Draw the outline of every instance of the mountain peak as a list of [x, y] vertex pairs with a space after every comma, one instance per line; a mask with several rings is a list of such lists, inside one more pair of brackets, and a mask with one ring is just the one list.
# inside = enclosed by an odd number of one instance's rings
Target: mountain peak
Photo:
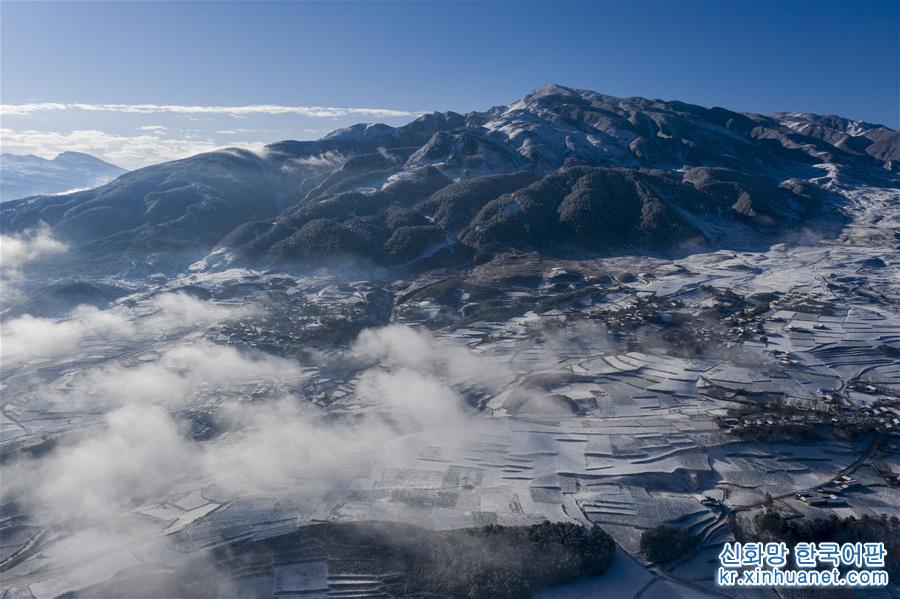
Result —
[[582, 96], [582, 91], [554, 83], [549, 83], [530, 92], [521, 100], [513, 104], [513, 106], [520, 105], [529, 105], [553, 99], [562, 98], [580, 99]]
[[65, 151], [57, 154], [56, 159], [65, 158], [84, 158], [99, 159], [93, 155], [82, 152], [72, 151]]
[[103, 165], [118, 169], [119, 169], [123, 172], [125, 171], [119, 167], [93, 155], [86, 153], [74, 151], [65, 151], [58, 154], [53, 160], [59, 162], [77, 163], [82, 164]]
[[527, 97], [536, 97], [565, 95], [575, 96], [579, 95], [578, 90], [552, 82], [535, 89], [525, 96]]

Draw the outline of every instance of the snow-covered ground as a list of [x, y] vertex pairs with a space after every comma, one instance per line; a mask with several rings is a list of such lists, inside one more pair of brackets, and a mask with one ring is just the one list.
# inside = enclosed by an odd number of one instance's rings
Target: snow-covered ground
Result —
[[[3, 323], [2, 428], [5, 479], [16, 482], [6, 491], [0, 517], [9, 539], [0, 556], [4, 585], [40, 599], [85, 589], [139, 563], [162, 569], [184, 557], [241, 540], [271, 537], [317, 521], [389, 520], [440, 530], [491, 524], [526, 525], [547, 519], [599, 524], [621, 547], [610, 571], [600, 578], [544, 591], [540, 597], [715, 597], [713, 551], [732, 536], [724, 517], [728, 512], [752, 513], [768, 494], [799, 515], [898, 515], [900, 491], [884, 482], [870, 466], [877, 457], [898, 468], [896, 445], [900, 360], [887, 349], [900, 343], [900, 252], [900, 197], [896, 190], [858, 189], [847, 193], [852, 221], [837, 239], [804, 239], [759, 252], [716, 251], [670, 260], [632, 256], [546, 266], [544, 292], [571, 271], [638, 275], [575, 307], [543, 306], [504, 320], [465, 322], [465, 326], [425, 327], [441, 305], [424, 300], [419, 311], [395, 309], [392, 325], [336, 347], [303, 346], [304, 330], [320, 325], [328, 314], [344, 318], [366, 309], [377, 287], [372, 283], [249, 271], [197, 272], [138, 291], [105, 310], [82, 310], [62, 319], [20, 318]], [[827, 434], [817, 443], [744, 439], [717, 420], [731, 408], [774, 397], [801, 408], [820, 404], [826, 394], [839, 394], [849, 411], [881, 404], [890, 442], [876, 452], [869, 435], [853, 439]], [[599, 317], [627, 322], [650, 297], [659, 310], [700, 315], [729, 296], [774, 298], [757, 320], [761, 328], [737, 340], [716, 338], [705, 351], [690, 356], [666, 342], [628, 348]], [[638, 553], [640, 533], [659, 524], [682, 525], [702, 537], [704, 549], [672, 571], [649, 568]], [[833, 508], [812, 508], [794, 497], [798, 491], [815, 490], [847, 471], [867, 492], [846, 491]], [[303, 351], [275, 356], [267, 348], [279, 339], [260, 318], [280, 305]], [[296, 575], [321, 591], [323, 573], [312, 566]], [[663, 329], [653, 315], [635, 329], [639, 335]], [[520, 291], [508, 301], [524, 301], [531, 291]], [[727, 327], [709, 322], [711, 335]], [[700, 503], [708, 495], [723, 505]]]

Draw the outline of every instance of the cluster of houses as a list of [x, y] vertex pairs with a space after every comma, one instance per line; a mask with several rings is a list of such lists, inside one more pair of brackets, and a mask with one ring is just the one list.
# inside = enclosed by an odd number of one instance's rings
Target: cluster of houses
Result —
[[843, 474], [838, 476], [830, 483], [823, 485], [812, 491], [806, 491], [798, 493], [795, 496], [798, 500], [810, 506], [816, 507], [832, 505], [837, 502], [841, 502], [841, 496], [853, 489], [860, 487], [859, 481], [849, 475]]
[[754, 429], [772, 429], [776, 427], [800, 427], [807, 428], [811, 431], [822, 426], [837, 427], [847, 432], [860, 431], [873, 431], [896, 435], [900, 434], [900, 414], [894, 409], [882, 406], [874, 407], [869, 406], [857, 407], [837, 406], [836, 400], [823, 398], [824, 410], [792, 409], [788, 415], [766, 411], [719, 419], [720, 425], [728, 431], [736, 433], [750, 432]]

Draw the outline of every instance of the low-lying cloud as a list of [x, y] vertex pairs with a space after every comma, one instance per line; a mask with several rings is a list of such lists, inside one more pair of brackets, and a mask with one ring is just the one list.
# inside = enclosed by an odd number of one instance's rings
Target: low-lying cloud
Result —
[[[122, 510], [161, 501], [184, 481], [194, 487], [214, 480], [220, 488], [246, 493], [248, 486], [308, 496], [324, 493], [348, 477], [360, 475], [345, 468], [353, 455], [375, 459], [388, 454], [397, 459], [392, 439], [431, 429], [452, 440], [465, 421], [467, 407], [449, 377], [479, 374], [491, 366], [463, 347], [436, 341], [429, 333], [398, 326], [363, 332], [352, 352], [367, 364], [353, 382], [355, 401], [370, 407], [352, 419], [339, 419], [310, 403], [301, 390], [308, 374], [297, 360], [215, 344], [188, 336], [157, 352], [153, 361], [117, 360], [84, 370], [62, 390], [50, 387], [35, 395], [41, 401], [76, 412], [105, 413], [101, 425], [70, 436], [46, 457], [14, 463], [16, 485], [6, 492], [29, 501], [39, 519], [64, 519], [90, 527]], [[4, 350], [31, 355], [52, 351], [59, 359], [82, 350], [88, 339], [105, 340], [127, 337], [130, 342], [189, 324], [233, 317], [238, 313], [183, 295], [171, 294], [153, 300], [154, 313], [143, 317], [131, 309], [113, 310], [78, 309], [65, 321], [23, 318], [3, 330]], [[209, 441], [192, 441], [185, 413], [206, 412], [216, 423], [217, 433]], [[262, 385], [270, 391], [259, 398], [249, 391]]]
[[321, 154], [302, 158], [298, 158], [290, 161], [289, 165], [284, 165], [286, 169], [291, 168], [290, 164], [302, 167], [312, 167], [337, 168], [347, 161], [347, 157], [340, 153], [328, 151]]
[[43, 318], [25, 315], [5, 321], [0, 326], [3, 342], [0, 348], [0, 357], [7, 367], [37, 359], [57, 359], [65, 357], [75, 357], [78, 353], [102, 351], [104, 347], [122, 344], [134, 345], [162, 334], [170, 335], [185, 327], [195, 328], [249, 315], [256, 308], [245, 306], [226, 306], [203, 301], [181, 293], [163, 294], [140, 306], [140, 311], [123, 305], [102, 311], [92, 306], [79, 306], [63, 319]]
[[56, 514], [70, 510], [74, 513], [98, 518], [115, 512], [121, 501], [134, 500], [164, 493], [184, 469], [185, 461], [192, 459], [188, 445], [163, 409], [155, 406], [128, 405], [107, 415], [105, 430], [97, 436], [88, 438], [56, 454], [42, 465], [41, 479], [37, 484], [39, 498], [42, 504], [51, 506]]
[[22, 268], [31, 263], [51, 256], [63, 253], [67, 250], [67, 246], [53, 236], [49, 227], [43, 224], [40, 226], [15, 235], [0, 235], [0, 272], [4, 278], [17, 278], [21, 273]]
[[389, 368], [403, 368], [430, 375], [439, 376], [449, 381], [478, 379], [491, 380], [504, 373], [505, 368], [484, 356], [473, 352], [466, 347], [438, 339], [428, 332], [401, 325], [393, 325], [382, 328], [363, 330], [351, 351], [359, 359], [382, 364]]

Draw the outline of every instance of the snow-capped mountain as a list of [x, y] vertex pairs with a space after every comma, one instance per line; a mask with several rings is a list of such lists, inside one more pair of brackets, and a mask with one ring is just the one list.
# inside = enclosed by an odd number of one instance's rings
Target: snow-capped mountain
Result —
[[0, 202], [37, 195], [59, 194], [101, 186], [127, 171], [88, 154], [77, 152], [63, 152], [51, 160], [32, 155], [19, 155], [8, 153], [0, 154]]
[[766, 116], [668, 101], [610, 96], [550, 84], [509, 105], [466, 114], [448, 112], [427, 114], [404, 126], [358, 125], [334, 132], [317, 141], [285, 141], [269, 145], [261, 154], [238, 149], [208, 153], [131, 172], [97, 189], [60, 196], [33, 198], [3, 205], [3, 229], [15, 232], [45, 222], [77, 252], [79, 265], [100, 264], [104, 269], [149, 264], [149, 268], [178, 270], [204, 257], [197, 267], [236, 263], [259, 264], [275, 263], [301, 268], [347, 259], [382, 265], [439, 264], [478, 261], [512, 249], [560, 252], [681, 251], [713, 246], [739, 247], [784, 236], [797, 229], [833, 232], [842, 219], [836, 186], [897, 187], [898, 134], [884, 127], [795, 113]]
[[788, 127], [805, 135], [822, 140], [853, 154], [867, 154], [883, 161], [900, 161], [900, 133], [881, 125], [847, 119], [833, 115], [823, 116], [807, 113], [777, 113], [773, 116], [780, 122]]

